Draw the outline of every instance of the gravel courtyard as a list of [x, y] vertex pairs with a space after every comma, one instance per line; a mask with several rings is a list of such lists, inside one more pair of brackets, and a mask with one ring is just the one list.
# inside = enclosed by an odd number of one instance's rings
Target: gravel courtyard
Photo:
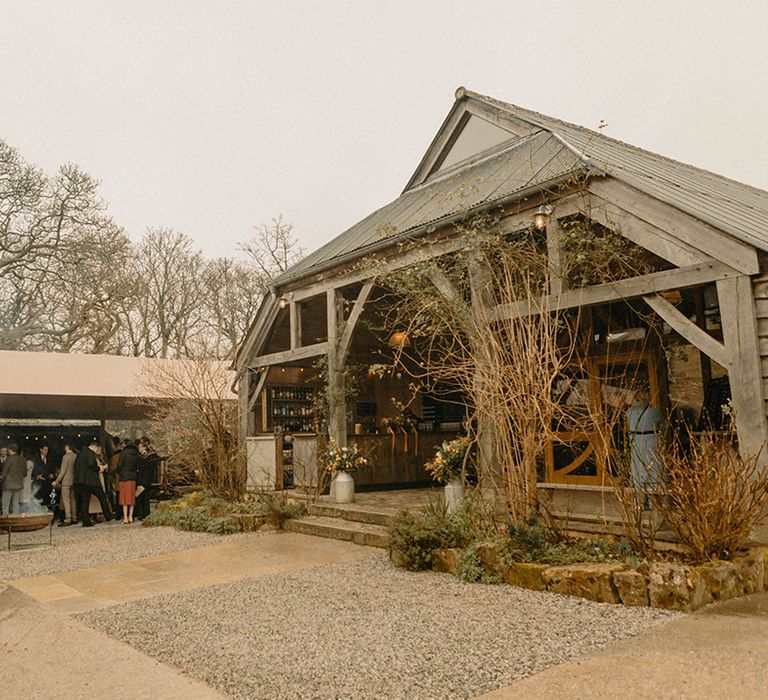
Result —
[[[99, 524], [92, 528], [77, 526], [60, 528], [54, 525], [53, 536], [53, 546], [30, 550], [19, 549], [7, 552], [7, 538], [0, 536], [0, 582], [35, 576], [47, 575], [130, 560], [142, 557], [155, 556], [241, 538], [245, 535], [213, 535], [205, 533], [185, 532], [166, 527], [143, 527], [137, 523], [127, 527], [118, 522]], [[13, 544], [48, 543], [48, 531], [13, 534]], [[245, 537], [253, 537], [255, 533], [248, 533]]]
[[672, 619], [676, 614], [648, 608], [627, 608], [505, 586], [464, 584], [448, 574], [411, 573], [393, 568], [383, 552], [363, 559], [267, 576], [95, 610], [77, 616], [79, 620], [237, 698], [308, 698], [312, 697], [397, 698], [459, 698], [476, 696]]

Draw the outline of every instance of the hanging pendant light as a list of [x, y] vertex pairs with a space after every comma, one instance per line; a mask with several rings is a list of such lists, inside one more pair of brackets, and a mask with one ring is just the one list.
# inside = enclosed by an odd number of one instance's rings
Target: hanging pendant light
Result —
[[390, 337], [386, 343], [392, 348], [400, 348], [411, 347], [411, 341], [407, 334], [403, 331], [395, 331]]

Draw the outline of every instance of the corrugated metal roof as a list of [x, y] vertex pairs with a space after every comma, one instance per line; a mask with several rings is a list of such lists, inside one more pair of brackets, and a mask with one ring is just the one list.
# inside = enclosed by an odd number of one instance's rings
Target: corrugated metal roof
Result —
[[608, 174], [701, 220], [729, 233], [740, 240], [763, 250], [768, 250], [768, 192], [691, 165], [674, 160], [606, 136], [598, 132], [485, 96], [467, 91], [463, 92], [471, 99], [476, 99], [537, 127], [558, 135], [596, 166]]
[[275, 280], [275, 284], [280, 285], [311, 273], [318, 268], [357, 251], [362, 255], [374, 244], [482, 205], [494, 203], [586, 168], [595, 168], [730, 234], [739, 239], [762, 250], [768, 250], [768, 192], [622, 142], [595, 131], [485, 96], [462, 89], [457, 104], [463, 100], [476, 101], [526, 123], [532, 127], [532, 133], [503, 144], [488, 156], [445, 172], [433, 174], [423, 183], [405, 191], [400, 197], [370, 215], [302, 260]]
[[312, 272], [314, 268], [356, 251], [363, 254], [368, 246], [438, 221], [472, 208], [502, 200], [516, 193], [547, 183], [581, 169], [581, 160], [554, 137], [544, 130], [520, 138], [515, 137], [488, 156], [477, 161], [430, 177], [426, 182], [405, 192], [397, 199], [373, 213], [331, 241], [303, 259], [275, 280], [276, 286]]

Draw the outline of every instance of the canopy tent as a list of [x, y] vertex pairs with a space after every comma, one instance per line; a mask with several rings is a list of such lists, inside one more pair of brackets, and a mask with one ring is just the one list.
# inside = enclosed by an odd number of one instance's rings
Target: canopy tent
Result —
[[[147, 417], [148, 407], [141, 404], [141, 399], [181, 398], [180, 393], [159, 389], [157, 377], [162, 374], [180, 376], [194, 365], [193, 361], [98, 355], [14, 351], [0, 351], [0, 419], [27, 419], [36, 418], [82, 420], [135, 420]], [[215, 379], [214, 395], [235, 401], [236, 397], [230, 390], [235, 375], [226, 369], [225, 363], [212, 362], [209, 375]]]

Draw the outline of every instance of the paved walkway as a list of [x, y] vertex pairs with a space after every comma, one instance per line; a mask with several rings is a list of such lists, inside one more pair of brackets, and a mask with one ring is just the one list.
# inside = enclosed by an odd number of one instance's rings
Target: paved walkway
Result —
[[218, 544], [58, 574], [13, 580], [10, 586], [52, 609], [68, 613], [75, 613], [162, 594], [178, 592], [213, 585], [227, 583], [241, 579], [353, 559], [370, 553], [369, 549], [337, 541], [278, 531], [268, 536], [256, 536], [251, 540]]
[[3, 697], [29, 697], [51, 699], [109, 698], [113, 700], [149, 698], [204, 700], [223, 698], [219, 693], [134, 649], [72, 619], [69, 614], [166, 593], [172, 593], [252, 577], [350, 560], [370, 555], [370, 548], [297, 534], [280, 532], [266, 536], [256, 536], [250, 541], [220, 544], [66, 573], [15, 580], [5, 588], [0, 583], [0, 651]]
[[761, 593], [703, 609], [694, 614], [679, 618], [635, 638], [619, 642], [600, 652], [565, 663], [523, 680], [508, 688], [498, 690], [483, 696], [484, 700], [511, 700], [535, 698], [577, 698], [581, 700], [617, 698], [713, 698], [768, 699], [768, 593]]
[[[188, 698], [192, 700], [222, 698], [216, 691], [72, 619], [69, 614], [137, 599], [358, 558], [371, 554], [369, 549], [348, 543], [282, 532], [233, 543], [225, 543], [72, 572], [17, 580], [0, 592], [0, 647], [4, 697], [25, 696], [44, 698]], [[768, 697], [768, 592], [711, 607], [675, 620], [634, 639], [622, 641], [602, 651], [555, 667], [485, 696], [488, 700], [524, 698], [711, 698], [738, 697], [743, 699]]]

